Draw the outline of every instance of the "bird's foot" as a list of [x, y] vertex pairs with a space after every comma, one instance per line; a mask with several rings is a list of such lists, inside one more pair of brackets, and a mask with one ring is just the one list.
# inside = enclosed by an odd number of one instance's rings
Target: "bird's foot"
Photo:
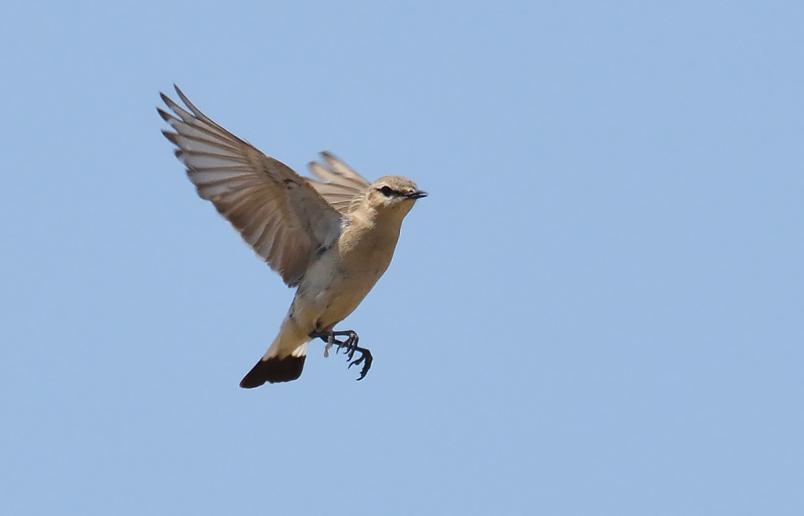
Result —
[[360, 352], [361, 356], [354, 360], [349, 363], [347, 368], [350, 368], [355, 365], [363, 364], [363, 367], [361, 369], [360, 375], [357, 379], [357, 381], [362, 380], [366, 375], [370, 368], [372, 364], [373, 358], [371, 353], [368, 349], [359, 347], [355, 347], [356, 351]]
[[359, 338], [355, 331], [349, 330], [346, 332], [348, 333], [346, 341], [338, 345], [338, 351], [343, 348], [348, 360], [352, 360], [355, 352], [358, 348]]
[[[339, 352], [342, 348], [349, 361], [348, 369], [354, 365], [358, 365], [363, 364], [360, 375], [357, 380], [361, 380], [365, 377], [371, 366], [373, 359], [370, 350], [358, 346], [359, 336], [352, 330], [346, 330], [344, 331], [313, 332], [308, 335], [312, 338], [319, 338], [326, 343], [325, 352], [325, 356], [328, 356], [328, 352], [332, 345], [336, 345]], [[360, 352], [360, 357], [353, 359], [356, 352]], [[346, 337], [346, 340], [338, 340], [337, 337]]]

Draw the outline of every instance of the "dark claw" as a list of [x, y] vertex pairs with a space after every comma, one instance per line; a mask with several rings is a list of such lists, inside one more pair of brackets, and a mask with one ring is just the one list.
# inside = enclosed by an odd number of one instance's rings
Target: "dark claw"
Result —
[[369, 353], [367, 357], [363, 357], [366, 358], [366, 359], [362, 369], [361, 372], [360, 376], [356, 379], [356, 381], [360, 381], [361, 380], [365, 377], [369, 370], [371, 366], [373, 359], [373, 358]]
[[[336, 353], [342, 350], [347, 356], [347, 360], [350, 361], [347, 368], [351, 368], [351, 366], [362, 364], [362, 368], [357, 381], [361, 380], [365, 377], [371, 366], [373, 359], [370, 350], [358, 346], [359, 338], [356, 332], [352, 330], [344, 331], [320, 332], [312, 332], [308, 335], [312, 338], [319, 338], [327, 344], [331, 343], [337, 346]], [[360, 357], [354, 359], [355, 352], [360, 352]], [[337, 339], [337, 337], [348, 337], [342, 341]]]
[[356, 365], [363, 364], [360, 375], [355, 381], [360, 381], [365, 377], [371, 366], [373, 361], [373, 358], [370, 351], [364, 348], [357, 348], [361, 353], [361, 357], [349, 363], [348, 368], [351, 368], [351, 366]]

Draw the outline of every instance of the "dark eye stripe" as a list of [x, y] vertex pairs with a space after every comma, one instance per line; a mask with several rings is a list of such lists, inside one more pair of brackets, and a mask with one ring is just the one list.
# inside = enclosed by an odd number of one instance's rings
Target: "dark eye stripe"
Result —
[[396, 192], [388, 186], [384, 186], [378, 190], [387, 197], [389, 197], [393, 195], [398, 195], [398, 192]]

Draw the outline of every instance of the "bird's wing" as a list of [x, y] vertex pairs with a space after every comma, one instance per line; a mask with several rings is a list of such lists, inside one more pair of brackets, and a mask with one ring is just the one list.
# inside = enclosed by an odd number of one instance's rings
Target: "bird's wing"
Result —
[[321, 153], [323, 163], [312, 162], [308, 164], [310, 171], [322, 181], [310, 181], [310, 185], [331, 205], [342, 214], [347, 214], [356, 206], [358, 201], [362, 198], [366, 190], [370, 185], [368, 181], [338, 158], [326, 151]]
[[175, 155], [186, 165], [189, 178], [194, 183], [201, 198], [211, 201], [219, 212], [238, 230], [246, 242], [275, 270], [290, 287], [299, 282], [318, 249], [329, 246], [341, 232], [341, 216], [308, 182], [283, 163], [264, 154], [247, 142], [230, 133], [205, 115], [192, 104], [178, 87], [175, 88], [186, 109], [162, 93], [162, 99], [173, 114], [158, 108], [159, 113], [175, 132], [163, 131], [167, 139], [177, 146]]

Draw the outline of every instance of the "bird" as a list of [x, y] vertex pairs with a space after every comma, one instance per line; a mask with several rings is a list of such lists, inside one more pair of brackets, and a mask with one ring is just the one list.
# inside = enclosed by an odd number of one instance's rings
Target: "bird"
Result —
[[358, 380], [363, 380], [374, 358], [367, 348], [358, 346], [360, 336], [353, 330], [334, 330], [336, 326], [354, 311], [388, 268], [398, 241], [403, 220], [417, 201], [427, 196], [410, 178], [394, 175], [384, 176], [371, 183], [329, 151], [320, 152], [320, 160], [307, 164], [313, 177], [302, 177], [288, 166], [225, 129], [198, 109], [177, 85], [173, 86], [184, 107], [163, 93], [161, 97], [167, 110], [157, 106], [158, 115], [171, 127], [161, 132], [175, 146], [174, 153], [185, 166], [187, 175], [201, 198], [210, 201], [268, 266], [280, 275], [285, 284], [297, 290], [275, 338], [259, 360], [240, 381], [240, 388], [254, 388], [269, 383], [288, 382], [301, 377], [309, 343], [316, 338], [326, 342], [325, 357], [333, 344], [348, 355], [349, 367], [362, 365]]

